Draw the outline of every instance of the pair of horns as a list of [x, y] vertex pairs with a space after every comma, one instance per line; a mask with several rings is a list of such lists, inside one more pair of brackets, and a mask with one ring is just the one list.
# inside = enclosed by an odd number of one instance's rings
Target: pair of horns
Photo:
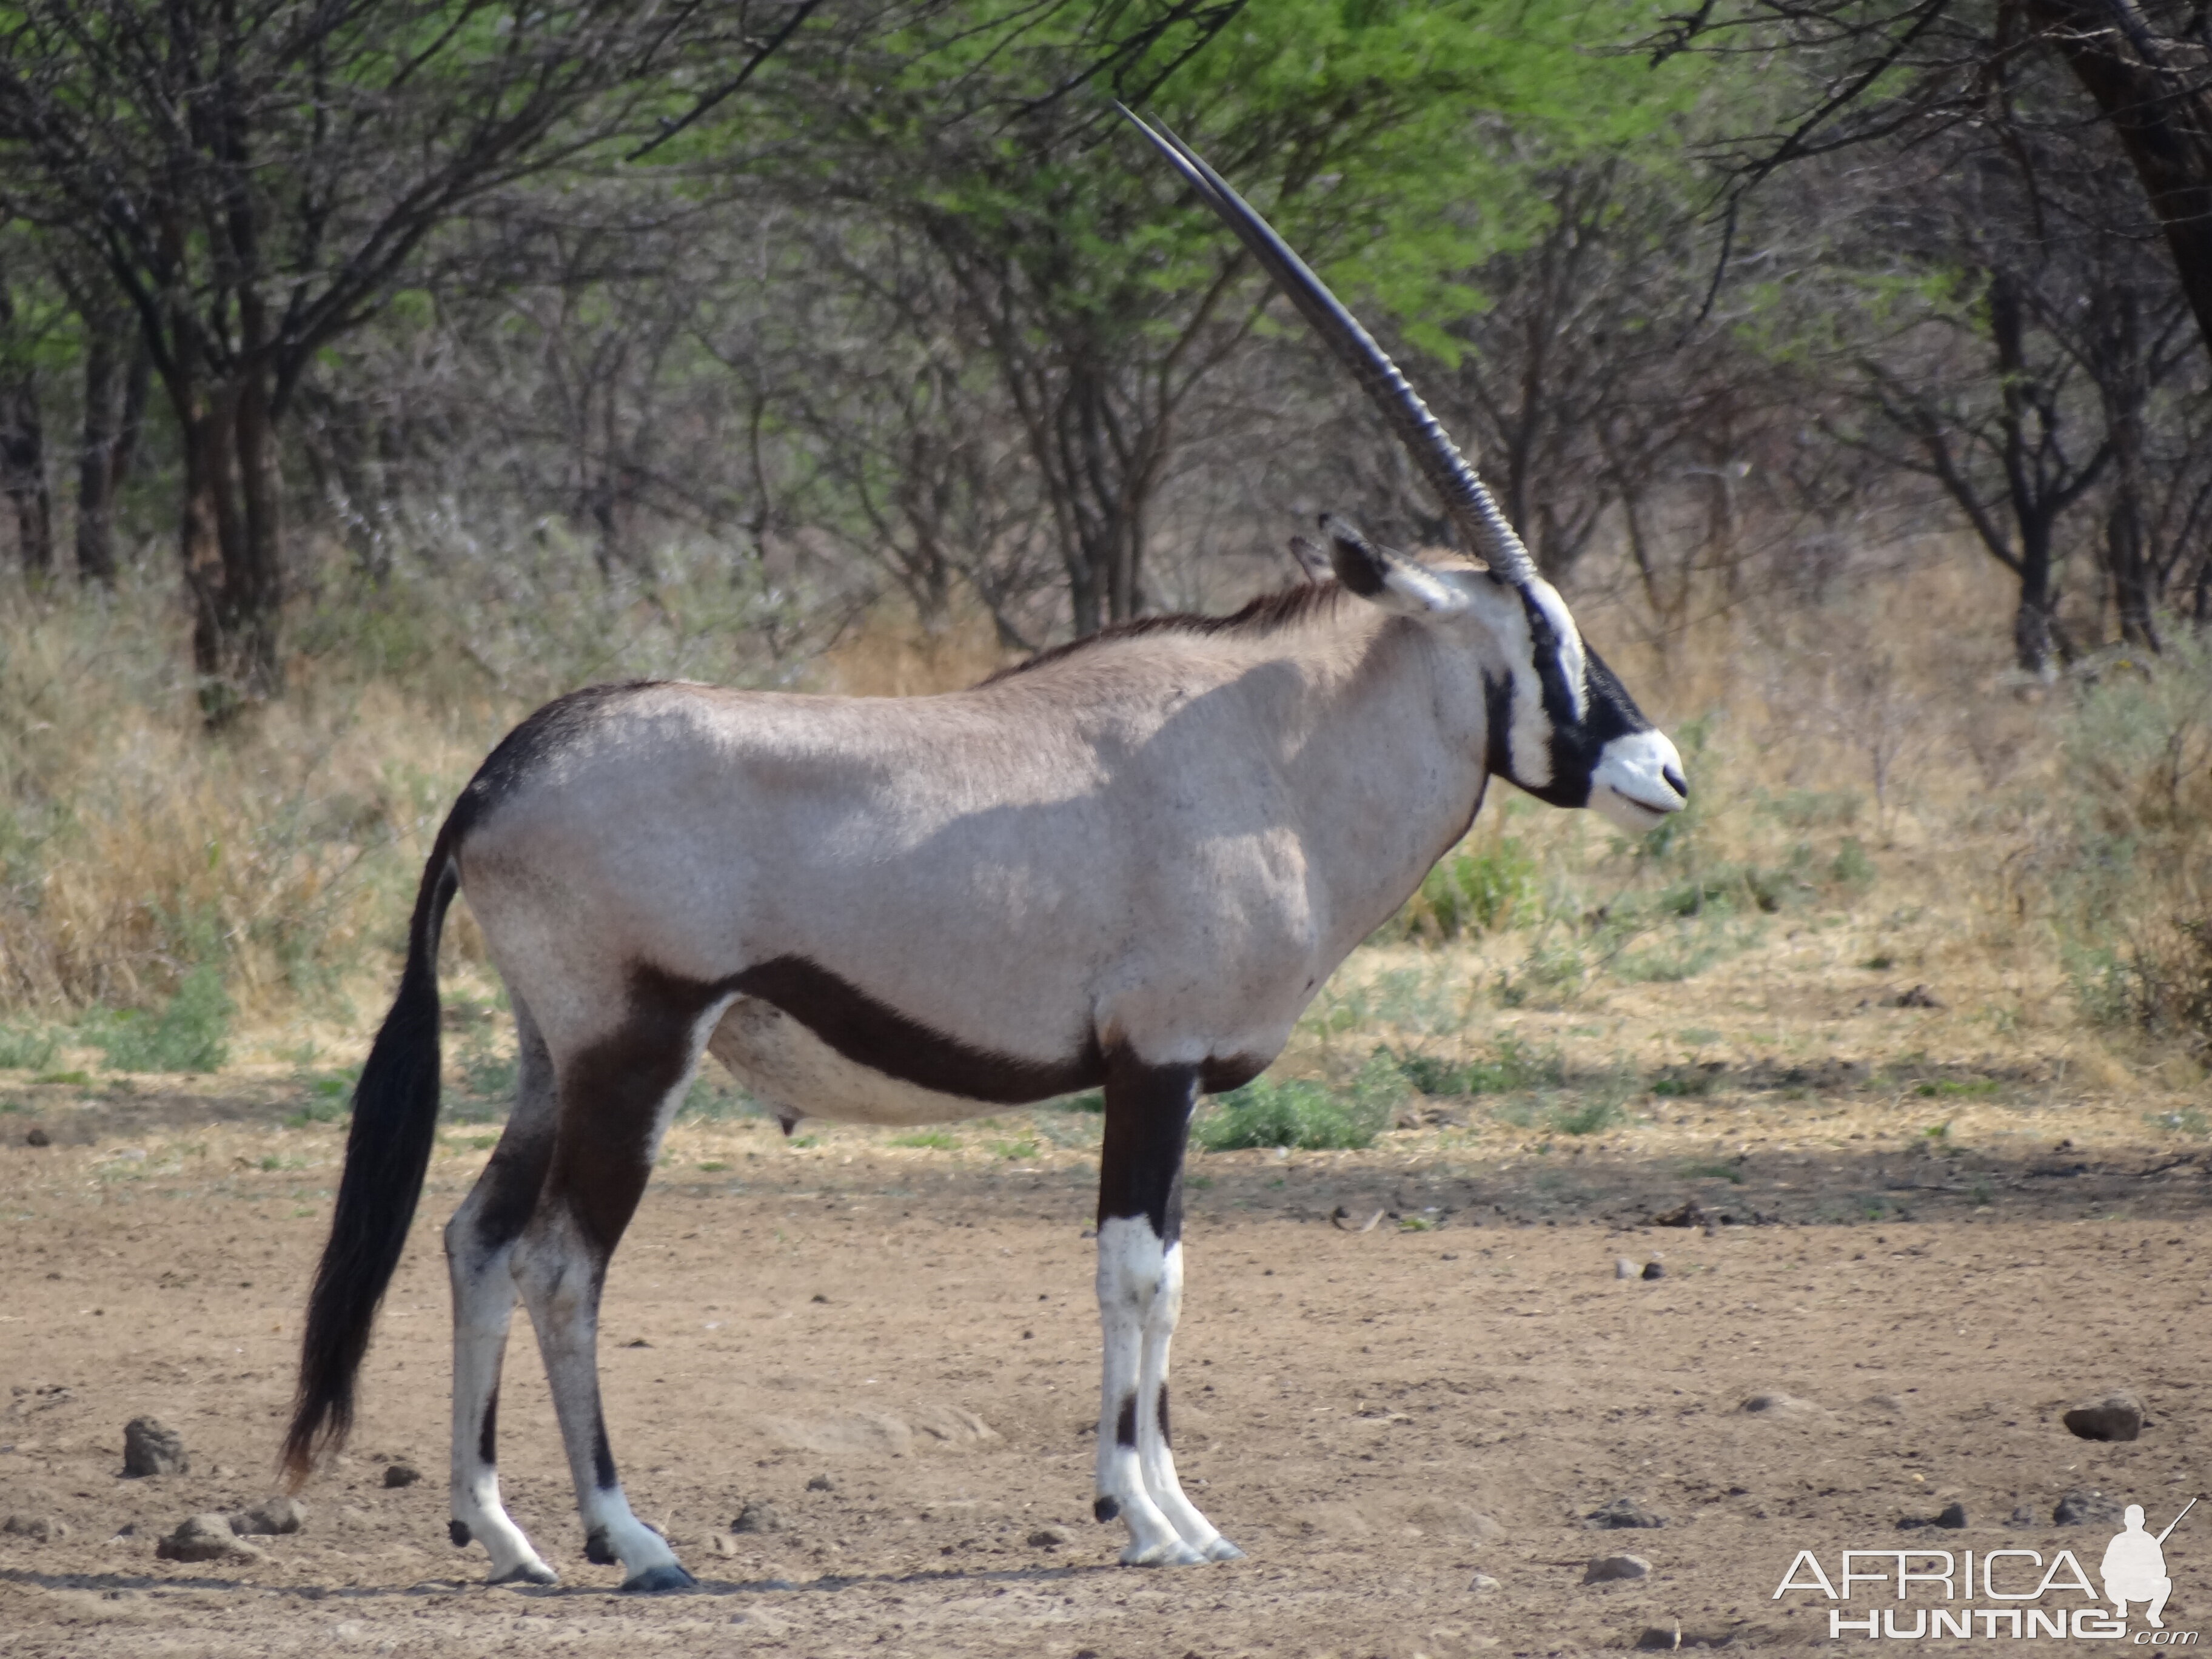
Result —
[[1155, 129], [1118, 102], [1115, 106], [1166, 158], [1237, 235], [1369, 393], [1437, 494], [1453, 523], [1497, 575], [1519, 587], [1538, 577], [1532, 558], [1484, 483], [1388, 355], [1294, 251], [1207, 163], [1165, 128]]

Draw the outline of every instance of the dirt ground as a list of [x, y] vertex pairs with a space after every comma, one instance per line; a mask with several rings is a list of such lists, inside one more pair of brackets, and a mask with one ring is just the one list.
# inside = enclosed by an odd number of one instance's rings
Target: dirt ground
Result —
[[[1926, 1097], [1813, 1084], [1783, 1113], [1722, 1093], [1585, 1144], [1542, 1133], [1407, 1127], [1363, 1153], [1212, 1152], [1194, 1158], [1189, 1298], [1176, 1357], [1177, 1450], [1195, 1498], [1250, 1559], [1185, 1571], [1118, 1569], [1121, 1530], [1089, 1521], [1096, 1346], [1088, 1225], [1095, 1154], [1075, 1114], [1005, 1119], [933, 1148], [846, 1129], [785, 1139], [751, 1119], [680, 1125], [609, 1283], [602, 1357], [612, 1439], [637, 1510], [667, 1532], [702, 1583], [696, 1594], [629, 1599], [583, 1553], [541, 1373], [520, 1322], [501, 1408], [503, 1475], [513, 1510], [566, 1581], [556, 1590], [481, 1588], [481, 1557], [444, 1540], [447, 1315], [436, 1231], [484, 1159], [485, 1128], [448, 1128], [366, 1373], [366, 1407], [349, 1455], [307, 1489], [307, 1525], [245, 1566], [159, 1562], [153, 1543], [186, 1516], [266, 1496], [304, 1294], [342, 1145], [335, 1125], [283, 1121], [298, 1092], [20, 1091], [31, 1109], [0, 1121], [0, 1512], [66, 1523], [65, 1538], [0, 1534], [0, 1651], [11, 1656], [622, 1653], [1150, 1656], [1577, 1654], [1630, 1648], [1649, 1632], [1763, 1650], [1828, 1642], [1826, 1601], [1773, 1594], [1799, 1549], [1979, 1548], [2074, 1547], [2093, 1570], [2112, 1526], [2055, 1527], [2057, 1500], [2076, 1491], [2145, 1504], [2155, 1528], [2212, 1480], [2202, 1403], [2212, 1196], [2202, 1144], [2141, 1133], [2141, 1112], [1973, 1097], [2007, 1132], [1928, 1137]], [[2212, 1628], [2212, 1514], [2169, 1543], [2173, 1629]], [[2135, 1443], [2076, 1440], [2058, 1422], [2069, 1403], [2124, 1385], [2153, 1419]], [[182, 1432], [191, 1474], [122, 1479], [122, 1425], [144, 1413]], [[1592, 1531], [1582, 1517], [1624, 1496], [1665, 1517], [1659, 1529]], [[1589, 1559], [1630, 1552], [1652, 1565], [1643, 1582], [1584, 1585]], [[1960, 1501], [1964, 1531], [1899, 1533]], [[748, 1502], [775, 1511], [776, 1530], [731, 1531]], [[1656, 1280], [1617, 1279], [1620, 1257], [1662, 1263]], [[419, 1465], [419, 1484], [385, 1486], [392, 1462]]]

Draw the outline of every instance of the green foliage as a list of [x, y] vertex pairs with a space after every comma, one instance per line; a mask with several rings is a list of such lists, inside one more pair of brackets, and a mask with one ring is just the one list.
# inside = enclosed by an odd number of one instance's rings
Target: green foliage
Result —
[[47, 1027], [0, 1025], [0, 1069], [40, 1070], [50, 1064], [59, 1046], [56, 1034]]
[[945, 1130], [927, 1129], [894, 1137], [887, 1143], [894, 1147], [943, 1151], [957, 1150], [959, 1143], [955, 1136]]
[[1525, 842], [1516, 836], [1504, 836], [1483, 845], [1463, 847], [1440, 861], [1424, 879], [1419, 889], [1382, 933], [1382, 937], [1417, 939], [1433, 943], [1452, 940], [1465, 935], [1510, 927], [1517, 913], [1533, 902], [1537, 895], [1537, 864]]
[[1420, 1092], [1430, 1097], [1463, 1097], [1504, 1093], [1558, 1086], [1564, 1082], [1565, 1061], [1556, 1048], [1534, 1048], [1510, 1036], [1496, 1039], [1485, 1057], [1462, 1061], [1449, 1061], [1419, 1053], [1403, 1053], [1392, 1056], [1402, 1076]]
[[2082, 1012], [2094, 1021], [2181, 1039], [2198, 1053], [2212, 1048], [2212, 912], [2203, 896], [2212, 888], [2212, 641], [2177, 625], [2164, 655], [2148, 666], [2121, 663], [2085, 691], [2069, 715], [2064, 739], [2073, 813], [2069, 836], [2051, 872], [2064, 966]]
[[87, 1037], [103, 1054], [109, 1067], [118, 1071], [204, 1073], [218, 1069], [228, 1057], [229, 1023], [235, 1010], [216, 968], [204, 964], [188, 973], [157, 1014], [133, 1009], [110, 1013], [88, 1022]]
[[1362, 1069], [1346, 1091], [1334, 1091], [1322, 1084], [1301, 1079], [1278, 1081], [1263, 1077], [1219, 1099], [1214, 1109], [1199, 1120], [1193, 1134], [1201, 1148], [1214, 1152], [1253, 1148], [1290, 1147], [1311, 1150], [1364, 1149], [1390, 1123], [1393, 1112], [1404, 1096], [1405, 1082], [1395, 1061], [1385, 1052], [1377, 1052]]
[[1626, 1118], [1620, 1101], [1608, 1093], [1589, 1094], [1578, 1103], [1556, 1104], [1549, 1115], [1550, 1125], [1561, 1133], [1577, 1137], [1600, 1133], [1620, 1125]]

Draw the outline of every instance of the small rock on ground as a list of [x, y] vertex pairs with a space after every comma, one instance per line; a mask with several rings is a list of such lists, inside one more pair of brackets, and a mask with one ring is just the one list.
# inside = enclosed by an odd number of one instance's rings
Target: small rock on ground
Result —
[[1069, 1534], [1062, 1528], [1048, 1526], [1036, 1528], [1029, 1534], [1026, 1541], [1030, 1547], [1048, 1548], [1055, 1547], [1069, 1542]]
[[1583, 1583], [1586, 1584], [1612, 1582], [1639, 1580], [1648, 1577], [1651, 1571], [1651, 1564], [1642, 1557], [1626, 1554], [1595, 1558], [1589, 1562]]
[[301, 1532], [307, 1513], [304, 1506], [288, 1496], [270, 1497], [248, 1509], [231, 1514], [228, 1518], [233, 1531], [240, 1536], [291, 1534]]
[[1502, 1588], [1500, 1581], [1488, 1574], [1476, 1573], [1472, 1578], [1468, 1588], [1469, 1592], [1479, 1595], [1495, 1593]]
[[417, 1483], [422, 1478], [420, 1470], [412, 1465], [403, 1463], [392, 1463], [385, 1468], [381, 1484], [387, 1489], [404, 1488]]
[[17, 1513], [8, 1515], [3, 1522], [0, 1522], [0, 1533], [27, 1538], [39, 1542], [46, 1542], [66, 1537], [70, 1530], [65, 1523], [48, 1516]]
[[1681, 1645], [1681, 1632], [1679, 1626], [1652, 1626], [1645, 1628], [1633, 1645], [1637, 1650], [1677, 1650]]
[[825, 1473], [814, 1474], [807, 1483], [806, 1489], [811, 1492], [831, 1492], [835, 1490], [835, 1485], [830, 1476]]
[[50, 1133], [43, 1127], [33, 1126], [24, 1135], [24, 1143], [30, 1147], [46, 1147], [52, 1144]]
[[125, 1427], [125, 1476], [134, 1478], [190, 1473], [190, 1462], [180, 1435], [150, 1416], [132, 1419]]
[[1633, 1498], [1624, 1496], [1616, 1498], [1589, 1513], [1584, 1521], [1585, 1526], [1591, 1529], [1656, 1528], [1666, 1525], [1664, 1518]]
[[1779, 1419], [1807, 1417], [1820, 1409], [1809, 1401], [1778, 1390], [1768, 1390], [1752, 1395], [1742, 1401], [1740, 1409], [1748, 1414]]
[[2140, 1401], [2129, 1392], [2118, 1391], [2097, 1401], [2079, 1404], [2063, 1413], [2063, 1426], [2078, 1437], [2098, 1442], [2132, 1442], [2139, 1437], [2147, 1419]]
[[772, 1506], [760, 1500], [749, 1500], [743, 1504], [731, 1524], [731, 1531], [735, 1534], [758, 1534], [782, 1530], [782, 1519]]
[[2118, 1524], [2123, 1517], [2122, 1506], [2099, 1491], [2070, 1493], [2063, 1498], [2054, 1508], [2052, 1521], [2057, 1526]]
[[1633, 1280], [1641, 1278], [1642, 1269], [1638, 1263], [1628, 1257], [1623, 1256], [1616, 1259], [1614, 1268], [1615, 1278], [1620, 1280]]
[[227, 1516], [215, 1512], [191, 1516], [156, 1544], [157, 1558], [186, 1563], [227, 1559], [256, 1560], [262, 1553], [242, 1541], [233, 1531]]
[[1655, 1260], [1646, 1264], [1641, 1272], [1641, 1279], [1647, 1281], [1653, 1281], [1663, 1279], [1667, 1275], [1663, 1263]]
[[2033, 1527], [2039, 1524], [2035, 1509], [2028, 1505], [2015, 1506], [2006, 1525], [2015, 1528]]

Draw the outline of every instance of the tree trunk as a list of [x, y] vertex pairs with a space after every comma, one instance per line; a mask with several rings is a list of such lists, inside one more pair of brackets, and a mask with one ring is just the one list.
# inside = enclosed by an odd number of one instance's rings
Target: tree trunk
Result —
[[131, 353], [135, 331], [128, 316], [114, 313], [88, 317], [84, 370], [82, 427], [78, 460], [78, 493], [75, 541], [77, 578], [112, 587], [117, 579], [113, 520], [114, 499], [128, 469], [146, 392], [148, 362], [143, 349]]
[[203, 712], [210, 726], [224, 726], [247, 708], [281, 695], [283, 684], [277, 635], [283, 599], [277, 512], [265, 379], [248, 369], [234, 380], [196, 388], [179, 411], [185, 471], [179, 548], [193, 619], [193, 653]]
[[2132, 0], [2029, 0], [2028, 12], [2043, 27], [2118, 134], [2160, 222], [2207, 352], [2212, 354], [2212, 105], [2200, 67], [2175, 65]]
[[[15, 339], [0, 337], [0, 492], [4, 492], [14, 512], [20, 565], [27, 574], [40, 579], [52, 574], [54, 561], [51, 493], [46, 474], [42, 419], [35, 373], [27, 352], [17, 351]], [[13, 337], [14, 307], [4, 289], [0, 289], [0, 332]]]

